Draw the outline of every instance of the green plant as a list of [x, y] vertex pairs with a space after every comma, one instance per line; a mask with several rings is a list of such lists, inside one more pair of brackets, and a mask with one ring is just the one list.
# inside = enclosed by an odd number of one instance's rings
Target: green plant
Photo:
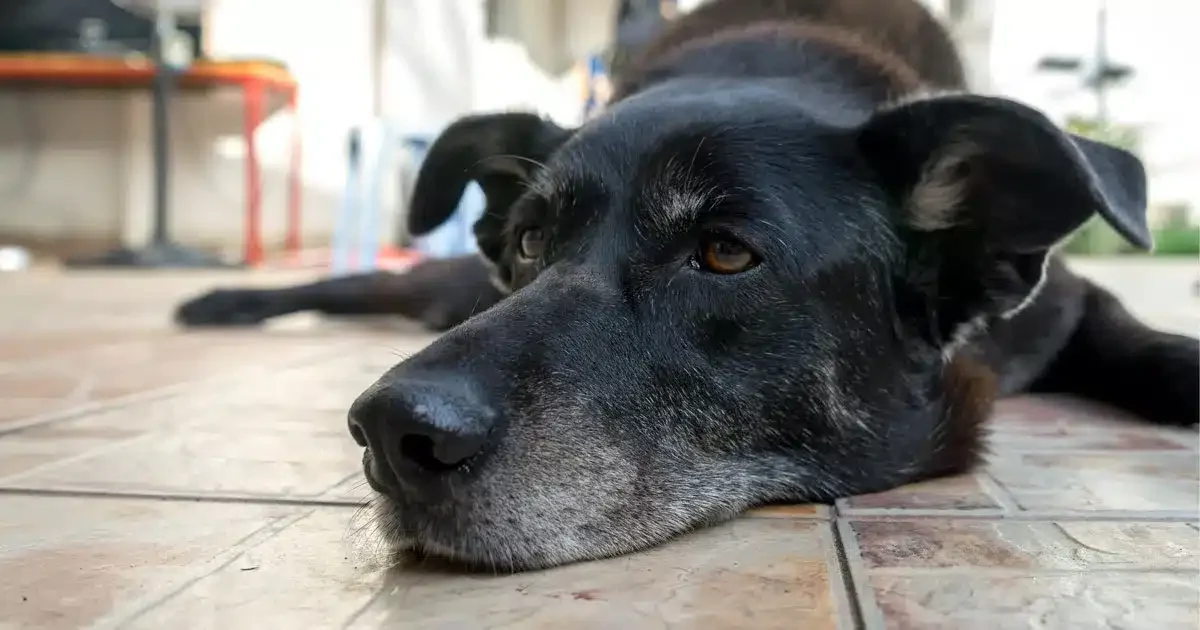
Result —
[[1200, 256], [1200, 226], [1192, 226], [1183, 227], [1165, 227], [1154, 231], [1155, 247], [1154, 255], [1163, 256]]

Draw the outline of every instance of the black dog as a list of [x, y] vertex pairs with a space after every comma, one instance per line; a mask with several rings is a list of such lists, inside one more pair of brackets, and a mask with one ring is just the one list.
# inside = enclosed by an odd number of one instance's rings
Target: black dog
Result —
[[180, 308], [184, 323], [239, 323], [306, 308], [331, 313], [402, 313], [442, 328], [467, 320], [386, 374], [351, 407], [350, 431], [363, 447], [366, 477], [383, 498], [383, 529], [424, 552], [491, 567], [534, 568], [634, 551], [769, 501], [825, 501], [963, 470], [979, 461], [992, 396], [1031, 390], [1071, 393], [1114, 405], [1158, 424], [1193, 426], [1200, 415], [1200, 342], [1151, 330], [1133, 319], [1109, 293], [1072, 274], [1051, 254], [1054, 247], [1096, 213], [1141, 247], [1151, 246], [1145, 219], [1145, 175], [1139, 160], [1121, 150], [1065, 134], [1038, 112], [1004, 99], [936, 92], [963, 88], [963, 71], [945, 31], [912, 0], [715, 0], [674, 23], [619, 80], [617, 99], [602, 116], [573, 131], [519, 112], [477, 116], [454, 123], [430, 149], [411, 204], [411, 229], [422, 234], [447, 219], [468, 180], [480, 182], [489, 202], [475, 229], [483, 258], [433, 263], [408, 275], [358, 277], [275, 291], [233, 291], [205, 296]]

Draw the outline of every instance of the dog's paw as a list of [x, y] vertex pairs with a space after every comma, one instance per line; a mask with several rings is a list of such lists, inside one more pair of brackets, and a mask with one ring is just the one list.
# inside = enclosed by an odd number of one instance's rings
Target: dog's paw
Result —
[[251, 289], [217, 289], [187, 301], [175, 309], [174, 319], [177, 324], [187, 327], [230, 326], [254, 326], [272, 316], [271, 300], [268, 292]]

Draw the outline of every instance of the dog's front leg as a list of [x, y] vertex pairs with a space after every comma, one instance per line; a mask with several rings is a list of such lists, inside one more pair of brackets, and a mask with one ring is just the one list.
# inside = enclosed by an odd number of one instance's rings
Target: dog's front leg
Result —
[[176, 309], [174, 318], [183, 327], [256, 325], [268, 319], [298, 312], [313, 311], [328, 315], [352, 316], [367, 315], [395, 315], [417, 320], [434, 330], [445, 330], [490, 307], [505, 296], [491, 284], [486, 263], [476, 255], [425, 262], [404, 273], [377, 272], [344, 276], [280, 289], [235, 288], [214, 290], [187, 301]]

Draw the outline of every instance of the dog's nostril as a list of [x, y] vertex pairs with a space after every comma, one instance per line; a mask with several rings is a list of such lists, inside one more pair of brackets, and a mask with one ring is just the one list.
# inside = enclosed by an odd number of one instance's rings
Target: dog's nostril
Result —
[[351, 420], [349, 427], [349, 431], [353, 440], [361, 447], [368, 447], [368, 442], [362, 429], [358, 424]]
[[400, 444], [400, 451], [402, 456], [428, 472], [447, 472], [456, 468], [468, 458], [470, 454], [460, 457], [456, 454], [443, 453], [433, 438], [423, 435], [409, 435], [402, 438]]

